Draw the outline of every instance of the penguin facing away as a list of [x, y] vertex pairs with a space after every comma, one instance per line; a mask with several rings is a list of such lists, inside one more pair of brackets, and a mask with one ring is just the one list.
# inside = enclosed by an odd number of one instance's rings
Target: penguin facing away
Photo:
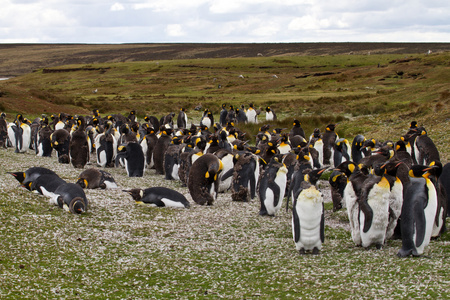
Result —
[[312, 254], [318, 254], [321, 248], [325, 238], [324, 229], [324, 213], [323, 194], [315, 187], [316, 183], [325, 169], [315, 169], [304, 175], [304, 179], [301, 184], [301, 190], [297, 198], [294, 198], [292, 224], [292, 232], [295, 245], [300, 254], [304, 254], [311, 249]]
[[105, 189], [112, 189], [117, 188], [117, 184], [111, 174], [103, 170], [98, 169], [94, 168], [90, 168], [83, 171], [78, 177], [76, 184], [80, 185], [83, 188], [94, 189], [98, 188]]
[[188, 182], [187, 185], [192, 198], [198, 205], [212, 205], [217, 196], [218, 186], [218, 177], [223, 169], [223, 165], [219, 158], [212, 154], [208, 153], [199, 157], [192, 165], [189, 172]]
[[423, 254], [425, 247], [429, 244], [431, 237], [437, 209], [437, 196], [435, 187], [429, 178], [429, 170], [433, 167], [420, 165], [413, 165], [409, 173], [412, 178], [404, 196], [404, 198], [401, 215], [402, 245], [401, 249], [397, 253], [398, 257], [415, 256], [419, 256]]
[[148, 204], [152, 206], [161, 207], [187, 208], [189, 208], [190, 204], [186, 197], [180, 193], [174, 190], [168, 188], [162, 187], [151, 187], [153, 188], [142, 189], [136, 188], [122, 191], [129, 193], [135, 201], [139, 204]]
[[79, 185], [72, 183], [66, 183], [59, 186], [54, 192], [55, 196], [50, 200], [50, 202], [71, 213], [81, 214], [87, 211], [88, 207], [88, 201], [85, 194], [83, 190]]
[[287, 170], [286, 166], [282, 163], [278, 161], [278, 158], [273, 158], [262, 172], [260, 176], [258, 183], [258, 194], [260, 201], [260, 210], [259, 215], [264, 215], [275, 216], [280, 209], [282, 205], [282, 201], [284, 197], [286, 187], [287, 179]]

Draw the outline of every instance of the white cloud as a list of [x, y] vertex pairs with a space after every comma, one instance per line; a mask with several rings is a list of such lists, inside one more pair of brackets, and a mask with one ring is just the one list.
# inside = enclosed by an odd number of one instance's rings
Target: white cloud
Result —
[[113, 4], [110, 9], [112, 11], [121, 11], [125, 9], [125, 8], [121, 3], [117, 3], [117, 2]]
[[166, 32], [169, 37], [180, 37], [184, 35], [186, 35], [185, 34], [181, 25], [179, 24], [168, 24], [166, 28]]

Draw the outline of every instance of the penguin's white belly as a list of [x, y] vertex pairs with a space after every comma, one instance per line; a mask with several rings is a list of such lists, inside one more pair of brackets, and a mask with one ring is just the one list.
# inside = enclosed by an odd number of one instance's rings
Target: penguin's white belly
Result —
[[161, 200], [165, 205], [167, 207], [184, 208], [185, 207], [183, 203], [166, 198], [162, 198]]
[[368, 205], [371, 207], [373, 214], [372, 222], [368, 231], [364, 232], [363, 228], [364, 228], [365, 215], [361, 210], [360, 217], [360, 230], [362, 246], [364, 247], [368, 247], [373, 244], [378, 245], [376, 244], [383, 245], [385, 240], [386, 235], [386, 231], [389, 221], [389, 194], [386, 190], [375, 185], [369, 193], [368, 198]]
[[179, 180], [178, 169], [179, 171], [179, 166], [178, 164], [174, 164], [172, 170], [171, 175], [174, 180]]
[[117, 184], [115, 182], [105, 181], [104, 182], [106, 186], [106, 189], [113, 189], [117, 188]]
[[248, 123], [256, 123], [256, 111], [252, 110], [248, 110], [246, 116], [247, 114], [247, 119]]
[[343, 199], [347, 210], [350, 226], [351, 231], [352, 239], [356, 245], [361, 245], [361, 239], [359, 225], [359, 205], [357, 201], [357, 197], [354, 191], [352, 183], [348, 182], [344, 190]]
[[438, 237], [443, 224], [443, 217], [444, 211], [442, 208], [437, 212], [438, 216], [438, 224], [435, 223], [437, 222], [433, 222], [432, 237]]
[[43, 156], [44, 152], [43, 148], [43, 144], [42, 143], [38, 143], [37, 152], [37, 156]]
[[426, 182], [428, 190], [428, 204], [424, 209], [425, 221], [426, 225], [424, 237], [423, 241], [421, 245], [416, 244], [416, 235], [414, 235], [414, 243], [416, 246], [416, 249], [419, 255], [423, 254], [424, 248], [429, 244], [432, 234], [433, 228], [435, 223], [435, 219], [437, 208], [437, 196], [436, 191], [434, 186], [429, 179], [426, 179]]
[[[267, 211], [269, 215], [274, 215], [278, 212], [282, 205], [283, 200], [286, 187], [286, 173], [281, 173], [283, 174], [277, 174], [274, 181], [277, 186], [279, 187], [280, 191], [278, 198], [278, 199], [275, 199], [275, 195], [273, 191], [269, 188], [267, 188], [266, 193], [266, 198], [264, 202]], [[275, 205], [275, 200], [279, 200], [278, 201], [277, 205]]]
[[389, 224], [386, 231], [386, 240], [392, 237], [393, 234], [399, 217], [400, 216], [403, 203], [403, 186], [400, 180], [399, 181], [398, 177], [393, 187], [389, 196], [389, 206], [390, 210], [392, 213], [389, 217]]
[[105, 167], [106, 165], [106, 151], [102, 150], [98, 156], [97, 155], [98, 159], [98, 163], [101, 167]]
[[291, 146], [286, 144], [286, 145], [281, 146], [278, 148], [280, 152], [280, 154], [285, 154], [290, 152], [291, 150]]
[[320, 236], [322, 212], [323, 212], [322, 195], [318, 190], [313, 187], [301, 192], [297, 200], [297, 203], [295, 208], [300, 221], [300, 238], [296, 245], [297, 250], [303, 248], [306, 250], [312, 250], [315, 248], [321, 249], [322, 242]]

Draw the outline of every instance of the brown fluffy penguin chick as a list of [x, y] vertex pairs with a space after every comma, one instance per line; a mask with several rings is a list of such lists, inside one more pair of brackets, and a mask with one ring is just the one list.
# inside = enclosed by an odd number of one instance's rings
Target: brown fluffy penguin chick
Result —
[[199, 157], [192, 165], [189, 172], [188, 183], [188, 188], [192, 198], [198, 205], [212, 205], [216, 198], [218, 187], [218, 175], [221, 171], [223, 167], [222, 162], [215, 155], [207, 153]]
[[80, 185], [83, 188], [94, 189], [99, 188], [106, 189], [117, 188], [115, 181], [111, 174], [105, 171], [94, 168], [89, 168], [81, 173], [78, 178], [76, 184]]

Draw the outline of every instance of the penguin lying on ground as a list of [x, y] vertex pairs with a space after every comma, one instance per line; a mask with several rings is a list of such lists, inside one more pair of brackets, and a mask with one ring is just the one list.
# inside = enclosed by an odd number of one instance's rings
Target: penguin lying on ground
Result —
[[59, 186], [54, 192], [55, 195], [50, 199], [50, 203], [57, 205], [62, 208], [66, 211], [73, 213], [80, 214], [87, 211], [88, 207], [88, 201], [85, 194], [83, 189], [79, 185], [72, 183], [66, 183]]
[[76, 184], [80, 185], [83, 188], [94, 189], [98, 188], [105, 189], [110, 189], [117, 188], [117, 184], [111, 174], [105, 171], [94, 168], [89, 168], [82, 172], [79, 176], [77, 180]]
[[7, 173], [12, 175], [13, 176], [18, 180], [20, 184], [28, 189], [32, 186], [28, 183], [30, 183], [34, 181], [40, 176], [44, 174], [51, 174], [55, 175], [57, 174], [53, 171], [49, 169], [42, 167], [32, 167], [23, 172], [7, 172]]
[[66, 181], [60, 178], [57, 174], [50, 173], [48, 174], [43, 174], [41, 175], [31, 182], [31, 180], [28, 184], [30, 185], [29, 191], [36, 191], [42, 195], [49, 197], [53, 196], [56, 189], [61, 185], [66, 183]]
[[136, 188], [122, 191], [129, 193], [136, 202], [140, 204], [148, 204], [153, 206], [162, 207], [166, 207], [189, 208], [190, 204], [186, 197], [180, 193], [174, 190], [168, 188], [162, 187], [151, 187], [153, 188], [142, 189]]
[[301, 184], [301, 189], [298, 195], [294, 200], [293, 206], [292, 229], [293, 237], [296, 248], [301, 254], [305, 254], [306, 251], [311, 250], [313, 254], [318, 254], [320, 250], [325, 237], [324, 232], [324, 212], [323, 195], [315, 186], [317, 181], [326, 169], [327, 168], [313, 170], [304, 175], [304, 179]]

